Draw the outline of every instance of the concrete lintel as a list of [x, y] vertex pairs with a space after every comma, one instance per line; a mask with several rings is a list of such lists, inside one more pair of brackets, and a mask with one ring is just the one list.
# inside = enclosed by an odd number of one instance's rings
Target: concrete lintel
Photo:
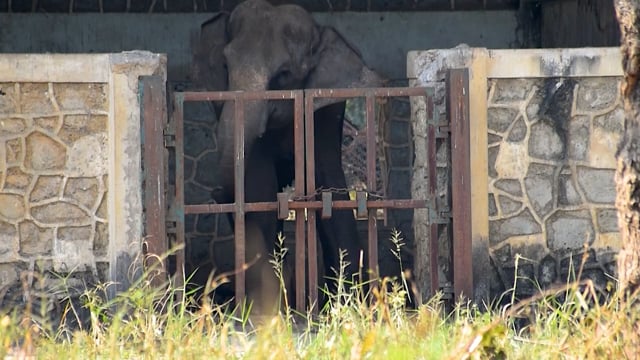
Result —
[[107, 82], [109, 78], [109, 54], [3, 54], [0, 58], [0, 82], [51, 82], [102, 83]]
[[407, 54], [407, 77], [422, 81], [443, 81], [444, 77], [442, 69], [458, 67], [465, 63], [469, 66], [468, 59], [471, 49], [481, 49], [487, 52], [487, 78], [494, 78], [571, 77], [586, 77], [623, 76], [620, 49], [616, 47], [586, 48], [552, 49], [500, 49], [470, 48], [463, 46], [450, 49], [437, 49], [422, 51], [412, 51]]
[[489, 50], [488, 54], [489, 58], [487, 73], [488, 78], [522, 78], [553, 77], [589, 77], [622, 76], [621, 54], [619, 47], [604, 47], [602, 48], [581, 48], [547, 49], [505, 50]]

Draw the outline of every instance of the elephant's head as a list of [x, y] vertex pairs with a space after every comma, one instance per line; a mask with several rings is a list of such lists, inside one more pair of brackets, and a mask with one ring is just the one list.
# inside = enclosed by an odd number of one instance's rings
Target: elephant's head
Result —
[[[316, 24], [308, 12], [296, 5], [273, 6], [264, 0], [249, 0], [238, 5], [230, 15], [218, 15], [202, 25], [200, 49], [207, 48], [207, 52], [200, 52], [201, 66], [196, 65], [196, 75], [201, 77], [199, 81], [210, 81], [210, 90], [222, 90], [224, 85], [229, 90], [270, 90], [318, 88], [372, 87], [381, 85], [381, 78], [366, 66], [358, 52], [334, 29]], [[292, 123], [292, 106], [281, 101], [252, 101], [245, 104], [245, 153], [249, 152], [253, 143], [269, 128], [275, 128]], [[218, 128], [218, 141], [220, 160], [221, 185], [232, 189], [234, 157], [233, 152], [234, 107], [232, 101], [223, 105]]]

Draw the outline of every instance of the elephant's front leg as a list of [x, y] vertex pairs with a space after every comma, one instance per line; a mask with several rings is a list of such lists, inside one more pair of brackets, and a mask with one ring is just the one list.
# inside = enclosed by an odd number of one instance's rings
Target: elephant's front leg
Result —
[[[342, 132], [345, 104], [343, 102], [323, 107], [315, 112], [314, 132], [315, 144], [315, 178], [317, 187], [329, 188], [346, 189], [347, 185], [343, 169], [341, 156]], [[346, 269], [346, 277], [351, 281], [351, 275], [357, 273], [363, 248], [359, 238], [355, 220], [352, 210], [333, 210], [331, 218], [320, 221], [318, 227], [325, 266], [325, 275], [334, 276], [331, 269], [339, 270], [339, 249], [347, 251], [345, 261], [349, 263]], [[342, 191], [333, 193], [334, 200], [348, 200], [348, 193]]]
[[[273, 250], [277, 234], [277, 215], [273, 212], [253, 212], [245, 214], [246, 238], [246, 261], [250, 264], [255, 261], [246, 271], [246, 291], [248, 299], [254, 303], [252, 313], [265, 314], [270, 314], [277, 310], [280, 288], [274, 270], [268, 261]], [[269, 202], [276, 201], [277, 187], [277, 180], [272, 145], [260, 138], [254, 145], [246, 161], [245, 178], [245, 202]]]

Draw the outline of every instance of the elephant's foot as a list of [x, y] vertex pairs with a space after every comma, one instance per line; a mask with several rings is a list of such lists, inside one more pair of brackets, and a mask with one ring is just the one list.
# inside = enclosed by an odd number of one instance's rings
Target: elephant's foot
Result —
[[256, 260], [246, 271], [246, 292], [248, 300], [252, 304], [250, 316], [256, 317], [274, 315], [278, 313], [280, 302], [280, 295], [281, 291], [279, 282], [269, 261], [271, 255], [267, 249], [264, 237], [261, 231], [255, 227], [247, 226], [246, 240], [247, 238], [247, 262], [251, 263]]

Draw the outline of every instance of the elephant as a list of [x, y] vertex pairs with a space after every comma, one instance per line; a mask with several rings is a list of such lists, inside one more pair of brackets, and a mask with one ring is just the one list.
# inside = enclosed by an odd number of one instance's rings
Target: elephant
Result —
[[[197, 42], [192, 73], [193, 81], [199, 88], [213, 91], [228, 90], [286, 90], [312, 88], [375, 87], [384, 85], [383, 77], [367, 66], [356, 48], [333, 28], [317, 24], [307, 11], [296, 5], [283, 5], [275, 6], [264, 0], [247, 0], [236, 6], [230, 14], [219, 13], [201, 25], [200, 36]], [[293, 110], [292, 101], [264, 101], [245, 102], [245, 202], [276, 201], [277, 193], [294, 179]], [[315, 138], [315, 180], [318, 187], [343, 189], [347, 187], [341, 159], [342, 130], [345, 110], [345, 99], [316, 101], [314, 134]], [[246, 271], [247, 283], [247, 296], [252, 300], [265, 300], [265, 306], [274, 306], [272, 301], [277, 295], [278, 284], [267, 260], [282, 224], [274, 212], [246, 213], [245, 224], [246, 228], [247, 260], [260, 256], [260, 260]], [[354, 273], [360, 261], [360, 253], [365, 250], [358, 237], [355, 219], [351, 210], [335, 210], [331, 218], [319, 221], [317, 229], [322, 250], [325, 275], [334, 275], [332, 269], [339, 269], [339, 249], [346, 250], [347, 275]], [[230, 203], [234, 201], [234, 103], [230, 101], [216, 105], [218, 154], [217, 166], [219, 189], [213, 196], [218, 203]], [[346, 192], [335, 192], [333, 199], [348, 199]]]

